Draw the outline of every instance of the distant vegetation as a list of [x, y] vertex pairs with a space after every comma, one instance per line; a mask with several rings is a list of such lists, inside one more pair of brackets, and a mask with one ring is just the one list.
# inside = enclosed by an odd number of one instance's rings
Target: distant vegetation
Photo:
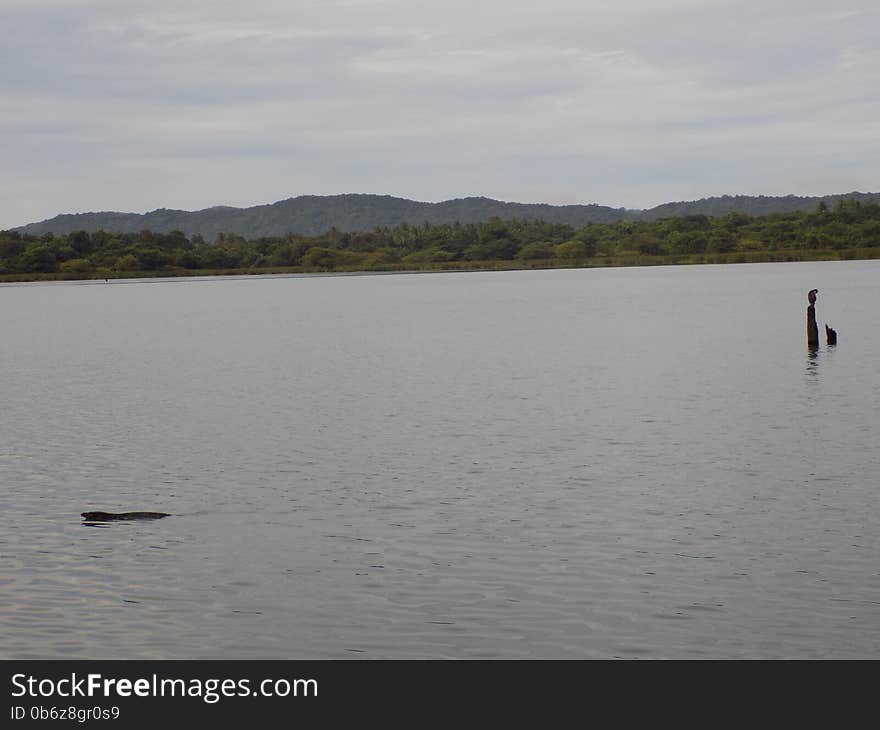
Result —
[[871, 203], [880, 204], [880, 193], [865, 193], [854, 192], [845, 194], [816, 197], [786, 196], [724, 196], [707, 198], [695, 201], [666, 203], [638, 213], [638, 218], [642, 220], [656, 220], [669, 217], [700, 214], [715, 217], [722, 216], [732, 212], [755, 216], [767, 216], [775, 213], [808, 212], [816, 210], [818, 205], [823, 204], [828, 208], [833, 208], [841, 200], [857, 201], [864, 204]]
[[149, 230], [159, 234], [179, 230], [190, 236], [197, 234], [211, 241], [219, 234], [234, 234], [250, 238], [281, 236], [291, 233], [312, 236], [320, 235], [333, 228], [344, 233], [408, 225], [485, 222], [494, 217], [505, 219], [535, 219], [578, 226], [593, 222], [610, 222], [627, 218], [626, 210], [596, 205], [559, 206], [502, 202], [486, 198], [466, 198], [434, 203], [419, 202], [390, 196], [348, 194], [332, 196], [303, 196], [249, 208], [217, 207], [192, 212], [162, 209], [143, 214], [107, 212], [64, 215], [18, 228], [18, 232], [39, 235], [49, 232], [61, 234], [82, 230], [91, 231], [103, 230], [132, 233]]
[[822, 201], [810, 212], [790, 212], [759, 216], [731, 212], [717, 217], [695, 214], [651, 220], [623, 220], [579, 226], [541, 220], [492, 218], [480, 223], [403, 224], [358, 232], [344, 232], [334, 227], [318, 235], [292, 234], [246, 238], [235, 233], [218, 233], [212, 241], [177, 230], [165, 233], [146, 230], [136, 233], [81, 230], [59, 235], [48, 233], [37, 235], [13, 231], [0, 232], [0, 279], [8, 281], [53, 278], [70, 279], [191, 274], [499, 268], [805, 260], [855, 258], [880, 258], [880, 203], [841, 199], [831, 208]]
[[396, 227], [406, 223], [411, 226], [451, 224], [484, 223], [495, 217], [504, 220], [537, 220], [579, 228], [592, 223], [611, 223], [619, 221], [647, 221], [691, 215], [722, 216], [732, 212], [755, 216], [814, 210], [820, 201], [831, 208], [842, 198], [868, 203], [880, 203], [880, 193], [851, 193], [844, 196], [807, 197], [723, 196], [688, 202], [667, 203], [648, 210], [629, 210], [592, 204], [560, 206], [503, 202], [482, 197], [465, 198], [435, 203], [420, 202], [389, 196], [355, 194], [331, 196], [303, 196], [248, 208], [216, 207], [194, 212], [162, 209], [143, 214], [106, 212], [59, 215], [49, 220], [16, 228], [20, 233], [40, 236], [50, 232], [59, 235], [83, 231], [112, 231], [120, 233], [138, 233], [144, 230], [165, 234], [179, 231], [188, 236], [200, 235], [212, 241], [220, 234], [235, 234], [250, 239], [295, 234], [318, 237], [333, 228], [348, 233]]

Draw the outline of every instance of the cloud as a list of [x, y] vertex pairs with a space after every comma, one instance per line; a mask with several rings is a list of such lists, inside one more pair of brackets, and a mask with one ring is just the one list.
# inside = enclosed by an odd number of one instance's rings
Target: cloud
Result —
[[834, 7], [812, 0], [768, 2], [711, 0], [575, 2], [482, 2], [399, 0], [201, 2], [78, 0], [0, 0], [6, 42], [0, 50], [0, 131], [3, 135], [0, 228], [65, 212], [113, 208], [127, 210], [267, 202], [304, 193], [375, 192], [432, 200], [471, 194], [555, 203], [592, 202], [639, 207], [676, 199], [726, 193], [821, 194], [857, 186], [880, 190], [877, 146], [880, 99], [875, 80], [880, 54], [880, 12], [867, 0]]

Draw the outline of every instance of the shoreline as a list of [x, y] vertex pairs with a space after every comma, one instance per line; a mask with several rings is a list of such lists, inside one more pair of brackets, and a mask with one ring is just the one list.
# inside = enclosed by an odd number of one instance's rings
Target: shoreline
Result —
[[353, 268], [326, 269], [301, 267], [269, 267], [247, 268], [191, 269], [178, 268], [149, 271], [122, 271], [104, 272], [100, 275], [83, 276], [75, 273], [21, 273], [0, 275], [0, 284], [10, 284], [60, 281], [105, 282], [151, 279], [172, 279], [234, 277], [293, 277], [338, 276], [484, 272], [495, 271], [514, 271], [665, 266], [834, 261], [873, 260], [880, 258], [880, 248], [809, 250], [800, 249], [680, 255], [631, 255], [597, 256], [565, 264], [549, 260], [528, 262], [508, 260], [474, 262], [469, 266], [437, 265], [413, 268], [387, 266], [373, 269]]

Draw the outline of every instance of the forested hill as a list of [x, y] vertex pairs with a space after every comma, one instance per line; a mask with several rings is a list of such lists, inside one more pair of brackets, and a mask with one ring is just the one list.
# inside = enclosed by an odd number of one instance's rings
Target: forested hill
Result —
[[732, 212], [756, 216], [763, 216], [777, 213], [802, 212], [810, 212], [815, 210], [821, 201], [831, 208], [841, 199], [856, 200], [862, 203], [880, 203], [880, 193], [869, 193], [853, 192], [849, 193], [815, 197], [789, 196], [725, 196], [705, 198], [697, 201], [675, 202], [666, 203], [637, 213], [640, 220], [650, 220], [691, 215], [722, 216]]
[[22, 234], [41, 235], [47, 233], [66, 234], [81, 230], [91, 232], [100, 230], [127, 233], [149, 230], [158, 233], [181, 231], [188, 235], [199, 234], [211, 241], [220, 233], [235, 234], [251, 238], [289, 234], [318, 235], [334, 228], [342, 232], [370, 231], [378, 227], [392, 227], [405, 223], [411, 225], [461, 223], [482, 223], [492, 218], [530, 220], [537, 220], [580, 227], [592, 223], [609, 223], [622, 220], [649, 220], [690, 215], [718, 216], [733, 212], [759, 216], [778, 212], [813, 211], [821, 200], [830, 207], [841, 198], [855, 199], [865, 203], [880, 202], [880, 193], [853, 193], [818, 197], [722, 196], [687, 202], [668, 203], [646, 210], [629, 210], [592, 204], [561, 206], [504, 202], [482, 197], [463, 198], [436, 203], [421, 202], [389, 196], [354, 194], [327, 196], [301, 196], [266, 205], [243, 208], [220, 206], [192, 212], [179, 210], [161, 209], [143, 214], [111, 212], [66, 214], [15, 229]]
[[596, 205], [555, 206], [544, 204], [509, 203], [480, 197], [464, 198], [435, 203], [420, 202], [389, 196], [358, 194], [331, 196], [302, 196], [250, 208], [215, 207], [193, 212], [161, 209], [143, 214], [106, 212], [60, 215], [48, 220], [17, 228], [20, 233], [39, 235], [46, 233], [65, 234], [80, 230], [91, 232], [101, 230], [128, 233], [148, 230], [162, 234], [178, 230], [190, 235], [199, 234], [211, 240], [219, 233], [233, 233], [251, 238], [289, 234], [318, 235], [334, 228], [342, 232], [368, 231], [378, 227], [393, 227], [405, 223], [410, 225], [456, 223], [480, 223], [495, 217], [506, 219], [541, 219], [550, 223], [563, 223], [575, 226], [621, 220], [626, 216], [625, 210]]

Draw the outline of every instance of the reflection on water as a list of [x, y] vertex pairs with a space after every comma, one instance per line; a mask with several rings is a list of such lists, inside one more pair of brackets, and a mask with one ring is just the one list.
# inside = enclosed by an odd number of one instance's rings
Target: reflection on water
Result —
[[818, 376], [820, 363], [824, 360], [828, 361], [830, 367], [830, 361], [834, 356], [837, 349], [837, 343], [833, 344], [827, 344], [823, 347], [811, 348], [807, 348], [806, 373], [813, 383]]
[[[0, 449], [0, 633], [6, 657], [359, 657], [816, 657], [874, 657], [880, 649], [878, 551], [880, 452], [876, 447], [876, 415], [880, 410], [874, 321], [880, 268], [876, 262], [609, 270], [153, 282], [116, 286], [49, 285], [0, 288], [5, 319], [0, 388], [6, 427]], [[846, 326], [846, 348], [821, 348], [803, 358], [803, 281], [820, 283], [829, 320]], [[95, 509], [114, 511], [173, 511], [175, 519], [86, 524], [79, 513]]]

